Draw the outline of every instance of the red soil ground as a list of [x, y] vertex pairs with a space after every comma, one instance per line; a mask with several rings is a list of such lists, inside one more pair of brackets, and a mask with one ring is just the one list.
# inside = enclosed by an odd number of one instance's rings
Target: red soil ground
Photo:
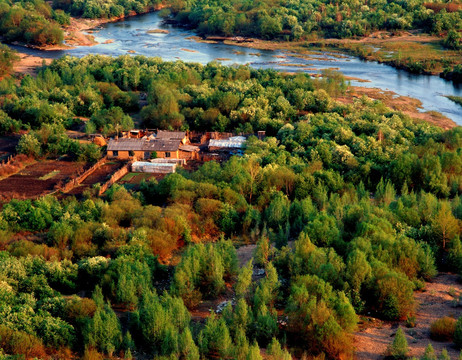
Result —
[[87, 189], [91, 188], [94, 184], [99, 183], [103, 183], [109, 179], [112, 174], [123, 166], [123, 162], [108, 162], [104, 164], [90, 175], [77, 187], [72, 190], [67, 194], [74, 195], [78, 195], [83, 193]]
[[[35, 198], [49, 193], [54, 191], [56, 185], [63, 183], [69, 178], [82, 172], [85, 164], [76, 162], [64, 161], [47, 160], [34, 163], [27, 166], [19, 172], [0, 181], [0, 200], [8, 200], [12, 198], [20, 199], [31, 198]], [[56, 171], [55, 175], [48, 179], [40, 180], [40, 178], [54, 171]]]

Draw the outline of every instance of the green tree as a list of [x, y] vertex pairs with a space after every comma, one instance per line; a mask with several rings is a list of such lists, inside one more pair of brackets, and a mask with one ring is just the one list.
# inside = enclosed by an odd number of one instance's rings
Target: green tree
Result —
[[454, 343], [457, 347], [462, 348], [462, 317], [459, 317], [456, 323], [454, 335]]
[[24, 134], [21, 138], [18, 144], [17, 149], [18, 152], [36, 158], [40, 156], [41, 152], [41, 146], [39, 141], [34, 135], [28, 134]]
[[257, 342], [255, 342], [250, 346], [249, 350], [246, 360], [263, 360], [263, 357], [261, 356], [260, 349]]
[[88, 320], [83, 334], [86, 344], [95, 348], [111, 356], [116, 351], [118, 351], [122, 341], [122, 334], [119, 321], [115, 313], [107, 302], [102, 309], [98, 308], [92, 318]]
[[234, 288], [235, 286], [236, 297], [241, 298], [248, 298], [250, 293], [252, 283], [253, 267], [253, 263], [252, 258], [245, 266], [241, 268], [236, 282]]
[[434, 351], [434, 349], [431, 344], [428, 344], [428, 345], [425, 350], [423, 357], [422, 356], [421, 360], [437, 360], [437, 357]]
[[179, 348], [180, 352], [184, 358], [184, 359], [189, 360], [199, 360], [200, 356], [199, 354], [199, 350], [194, 341], [190, 330], [188, 326], [180, 336], [179, 341]]
[[462, 49], [462, 40], [461, 42], [462, 37], [460, 33], [456, 30], [452, 29], [450, 29], [446, 37], [443, 42], [443, 45], [449, 49], [458, 50]]
[[432, 229], [436, 238], [441, 245], [443, 249], [446, 249], [446, 244], [454, 238], [456, 234], [460, 232], [459, 224], [457, 220], [452, 213], [451, 208], [448, 202], [444, 201], [440, 203], [440, 206], [438, 212], [432, 220]]
[[397, 332], [396, 332], [394, 340], [389, 349], [389, 352], [391, 356], [395, 359], [406, 359], [409, 350], [408, 349], [408, 345], [404, 332], [401, 327], [399, 327]]

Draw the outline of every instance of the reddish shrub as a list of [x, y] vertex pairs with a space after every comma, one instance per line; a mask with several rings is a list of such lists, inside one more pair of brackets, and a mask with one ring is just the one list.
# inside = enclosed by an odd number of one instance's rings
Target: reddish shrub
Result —
[[9, 328], [3, 325], [0, 325], [0, 348], [11, 354], [15, 354], [23, 355], [27, 358], [44, 358], [46, 355], [45, 349], [40, 339], [21, 331], [17, 331]]
[[432, 339], [439, 341], [452, 341], [454, 336], [456, 321], [456, 319], [446, 316], [437, 320], [431, 324], [430, 331], [430, 335]]
[[96, 306], [95, 302], [91, 299], [87, 298], [83, 298], [73, 297], [67, 301], [65, 308], [66, 313], [68, 318], [73, 320], [88, 317], [92, 317], [96, 310]]
[[426, 3], [422, 4], [428, 9], [432, 9], [435, 13], [439, 13], [441, 10], [446, 9], [447, 12], [456, 12], [462, 9], [462, 4], [450, 3]]

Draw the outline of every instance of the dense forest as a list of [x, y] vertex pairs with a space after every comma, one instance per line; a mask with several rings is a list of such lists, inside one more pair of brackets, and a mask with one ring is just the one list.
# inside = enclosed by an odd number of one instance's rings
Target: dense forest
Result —
[[252, 2], [237, 0], [218, 1], [202, 0], [187, 1], [177, 0], [135, 0], [131, 1], [119, 0], [104, 1], [88, 0], [71, 1], [67, 0], [53, 0], [53, 7], [43, 0], [1, 0], [0, 5], [0, 34], [7, 42], [16, 41], [42, 46], [62, 43], [63, 33], [61, 27], [69, 24], [69, 15], [87, 18], [113, 18], [142, 13], [163, 7], [162, 16], [172, 15], [177, 23], [189, 25], [202, 35], [246, 36], [274, 40], [292, 40], [326, 38], [341, 38], [364, 37], [378, 30], [397, 31], [418, 29], [428, 33], [444, 37], [443, 46], [457, 51], [461, 48], [462, 12], [462, 3], [455, 1], [428, 2], [423, 0], [405, 1], [388, 1], [384, 0], [362, 1], [330, 1], [325, 0], [307, 1], [267, 1]]
[[[359, 315], [369, 314], [385, 320], [407, 320], [412, 324], [416, 308], [413, 295], [440, 271], [462, 272], [462, 246], [460, 239], [462, 212], [462, 129], [446, 131], [411, 118], [364, 97], [347, 104], [334, 100], [346, 92], [347, 85], [340, 74], [328, 73], [321, 79], [245, 67], [166, 62], [156, 58], [88, 56], [82, 59], [64, 57], [43, 68], [35, 78], [26, 75], [18, 84], [8, 77], [0, 81], [0, 126], [3, 133], [30, 130], [19, 142], [18, 151], [40, 158], [74, 153], [85, 159], [99, 158], [99, 148], [70, 140], [65, 132], [85, 117], [87, 131], [113, 134], [115, 127], [132, 128], [137, 112], [145, 126], [173, 129], [233, 131], [249, 134], [265, 129], [266, 139], [248, 138], [244, 156], [235, 156], [225, 163], [208, 162], [191, 172], [180, 170], [159, 181], [150, 180], [137, 187], [113, 185], [102, 198], [96, 196], [98, 188], [87, 190], [82, 198], [48, 196], [34, 200], [13, 200], [3, 205], [0, 216], [0, 347], [5, 354], [22, 354], [28, 358], [81, 356], [85, 359], [144, 356], [159, 359], [262, 359], [260, 348], [264, 348], [268, 359], [328, 359], [351, 358]], [[198, 322], [190, 312], [218, 297], [230, 300], [223, 309]], [[407, 352], [401, 335], [396, 335], [389, 354], [398, 360]], [[237, 247], [256, 244], [251, 262], [240, 264]], [[462, 319], [450, 334], [458, 345], [462, 345]], [[147, 93], [147, 106], [139, 107], [141, 93]]]
[[462, 4], [451, 1], [446, 1], [435, 3], [421, 0], [409, 1], [390, 1], [384, 0], [362, 1], [335, 1], [327, 0], [305, 1], [261, 1], [257, 2], [239, 1], [222, 1], [198, 0], [173, 2], [172, 10], [180, 22], [188, 22], [201, 33], [208, 34], [255, 36], [268, 39], [273, 39], [282, 37], [288, 40], [314, 36], [342, 38], [361, 37], [377, 30], [401, 30], [422, 29], [428, 32], [438, 34], [454, 30], [462, 30]]
[[18, 58], [17, 54], [6, 46], [7, 45], [0, 44], [0, 79], [5, 76], [11, 74], [14, 64], [18, 59]]
[[80, 16], [93, 19], [98, 18], [105, 18], [122, 17], [126, 15], [140, 14], [154, 9], [161, 4], [161, 0], [133, 0], [129, 1], [123, 0], [108, 0], [103, 2], [94, 0], [79, 0], [75, 1], [65, 0], [53, 0], [53, 7], [64, 10], [74, 16]]
[[64, 37], [61, 26], [69, 23], [69, 16], [61, 10], [53, 10], [48, 3], [42, 0], [24, 1], [0, 0], [0, 35], [4, 41], [9, 42], [18, 41], [22, 43], [38, 45], [39, 46], [54, 45], [62, 43]]

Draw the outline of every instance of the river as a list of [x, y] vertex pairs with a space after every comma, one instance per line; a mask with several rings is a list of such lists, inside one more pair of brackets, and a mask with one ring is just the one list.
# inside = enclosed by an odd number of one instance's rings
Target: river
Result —
[[[416, 98], [422, 102], [422, 111], [434, 110], [443, 114], [462, 126], [462, 107], [447, 99], [444, 95], [462, 96], [462, 85], [457, 85], [436, 76], [422, 75], [414, 75], [377, 62], [364, 61], [352, 56], [340, 56], [332, 53], [322, 52], [302, 58], [290, 56], [282, 51], [264, 51], [218, 43], [214, 44], [198, 42], [190, 38], [194, 33], [185, 29], [162, 24], [162, 20], [157, 13], [149, 13], [128, 18], [123, 21], [105, 24], [94, 32], [95, 40], [100, 44], [88, 47], [83, 46], [63, 51], [42, 51], [20, 48], [19, 51], [47, 58], [57, 58], [67, 54], [80, 57], [90, 54], [100, 54], [114, 56], [128, 54], [160, 57], [165, 60], [180, 60], [191, 62], [207, 63], [217, 59], [224, 65], [245, 64], [258, 68], [271, 68], [284, 71], [306, 71], [310, 73], [316, 73], [328, 68], [335, 68], [346, 76], [368, 80], [368, 82], [351, 81], [352, 85], [378, 88], [392, 91], [400, 95]], [[148, 30], [166, 29], [169, 33], [148, 33]], [[114, 42], [104, 44], [108, 40]]]

